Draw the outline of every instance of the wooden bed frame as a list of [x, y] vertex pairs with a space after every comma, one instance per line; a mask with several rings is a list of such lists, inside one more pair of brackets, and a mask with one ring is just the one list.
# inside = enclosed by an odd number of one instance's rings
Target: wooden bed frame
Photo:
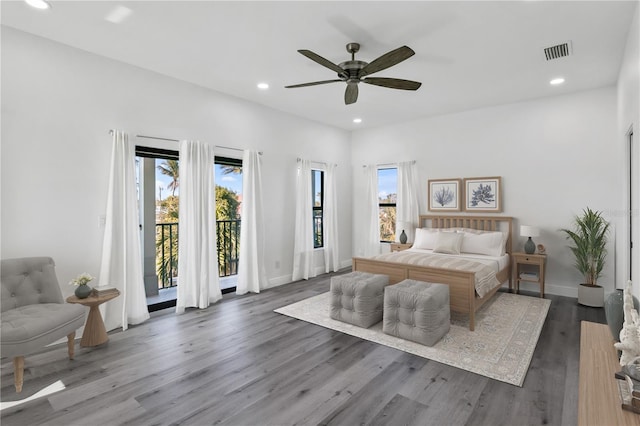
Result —
[[[511, 262], [504, 268], [497, 273], [497, 278], [500, 283], [482, 298], [478, 297], [475, 291], [475, 277], [473, 272], [469, 272], [430, 267], [410, 265], [364, 258], [353, 257], [353, 270], [385, 275], [389, 276], [390, 284], [395, 284], [405, 279], [412, 279], [422, 281], [448, 284], [450, 288], [450, 306], [452, 311], [469, 315], [469, 328], [472, 332], [475, 327], [475, 313], [482, 305], [494, 295], [504, 282], [508, 281], [510, 290], [512, 288], [511, 275]], [[507, 254], [511, 254], [512, 238], [512, 217], [496, 216], [420, 215], [419, 220], [420, 227], [439, 228], [467, 228], [490, 231], [509, 231], [505, 249]]]

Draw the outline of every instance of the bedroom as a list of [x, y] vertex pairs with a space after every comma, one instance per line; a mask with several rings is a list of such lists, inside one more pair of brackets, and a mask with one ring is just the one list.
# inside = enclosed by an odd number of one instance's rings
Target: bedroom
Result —
[[[502, 176], [504, 184], [504, 214], [515, 217], [519, 223], [542, 227], [541, 241], [550, 253], [547, 287], [550, 294], [575, 298], [578, 276], [559, 228], [566, 227], [572, 216], [587, 205], [607, 211], [616, 228], [615, 253], [607, 265], [604, 281], [619, 282], [629, 264], [624, 255], [625, 163], [624, 133], [639, 122], [638, 82], [638, 7], [624, 21], [627, 28], [616, 47], [619, 54], [615, 77], [605, 86], [565, 91], [561, 95], [471, 107], [464, 111], [425, 114], [404, 122], [359, 128], [349, 122], [340, 127], [288, 114], [260, 105], [105, 57], [11, 28], [10, 22], [2, 26], [2, 257], [50, 254], [55, 257], [60, 282], [65, 283], [82, 271], [99, 273], [103, 229], [99, 218], [104, 214], [110, 150], [109, 128], [121, 128], [133, 134], [150, 134], [164, 137], [209, 140], [222, 145], [263, 150], [265, 197], [282, 208], [267, 212], [270, 246], [265, 263], [270, 286], [277, 286], [290, 281], [292, 263], [294, 174], [296, 157], [337, 163], [341, 184], [338, 196], [340, 208], [340, 260], [346, 266], [361, 252], [360, 199], [364, 183], [358, 172], [363, 165], [415, 159], [420, 168], [421, 212], [426, 213], [426, 183], [429, 178]], [[300, 71], [282, 84], [295, 83], [320, 72], [294, 49], [315, 47], [312, 37], [292, 41], [288, 61], [300, 65]], [[318, 53], [346, 59], [342, 34], [332, 35], [333, 53], [317, 48]], [[301, 96], [307, 105], [316, 92], [297, 92], [286, 96]], [[341, 91], [326, 98], [342, 109]], [[413, 41], [396, 34], [391, 47]], [[3, 25], [10, 15], [3, 4]], [[480, 89], [466, 87], [461, 79], [460, 91]], [[63, 283], [62, 292], [70, 295], [71, 289]], [[428, 76], [408, 76], [426, 81]], [[516, 238], [516, 246], [525, 240]]]

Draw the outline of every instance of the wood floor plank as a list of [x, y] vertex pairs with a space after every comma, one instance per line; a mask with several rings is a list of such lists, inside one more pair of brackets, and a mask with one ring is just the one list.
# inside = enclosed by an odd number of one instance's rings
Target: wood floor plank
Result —
[[[177, 381], [168, 385], [152, 394], [143, 394], [138, 399], [149, 412], [143, 417], [134, 419], [132, 425], [162, 417], [163, 412], [177, 406], [181, 408], [181, 419], [191, 418], [210, 407], [216, 407], [216, 416], [221, 417], [226, 412], [221, 408], [230, 407], [234, 414], [238, 407], [243, 407], [246, 400], [258, 399], [282, 382], [282, 374], [289, 378], [303, 373], [331, 355], [335, 348], [347, 347], [356, 343], [353, 339], [349, 340], [337, 333], [333, 342], [327, 343], [326, 336], [329, 331], [325, 329], [311, 335], [320, 335], [325, 338], [321, 341], [317, 340], [315, 344], [310, 344], [302, 350], [298, 346], [294, 351], [280, 350], [275, 344], [273, 349], [277, 355], [271, 364], [257, 362], [239, 357], [239, 362], [234, 364], [222, 363], [216, 365], [193, 380]], [[245, 388], [249, 388], [248, 392], [255, 392], [255, 395], [242, 394], [235, 398], [241, 401], [239, 406], [234, 405], [233, 393], [241, 393]], [[291, 362], [299, 358], [307, 362], [306, 368], [296, 369], [296, 364]], [[269, 382], [264, 378], [276, 376], [275, 382]]]
[[206, 424], [255, 425], [448, 424], [486, 425], [575, 424], [577, 420], [577, 392], [580, 320], [604, 322], [604, 310], [579, 306], [575, 299], [548, 295], [552, 303], [523, 387], [510, 385], [275, 313], [274, 309], [328, 291], [331, 274], [247, 295], [224, 294], [223, 300], [204, 310], [190, 309], [180, 316], [172, 309], [153, 313], [151, 320], [122, 332], [110, 332], [110, 342], [97, 348], [77, 348], [74, 361], [67, 360], [65, 344], [53, 346], [25, 358], [25, 381], [23, 393], [16, 395], [13, 386], [13, 367], [10, 359], [1, 359], [0, 389], [2, 402], [20, 400], [59, 380], [67, 387], [64, 391], [1, 411], [0, 418], [3, 426], [44, 425], [201, 425]]
[[381, 410], [396, 394], [396, 389], [415, 375], [417, 371], [430, 361], [408, 354], [403, 354], [395, 361], [376, 376], [364, 387], [345, 403], [320, 422], [323, 425], [368, 424], [377, 412]]
[[412, 398], [427, 408], [423, 418], [416, 418], [413, 424], [454, 425], [465, 425], [473, 415], [474, 408], [481, 395], [482, 391], [490, 380], [486, 377], [435, 362], [431, 361], [418, 373], [419, 377], [425, 375], [424, 380], [414, 380], [406, 387], [401, 390], [402, 395]]
[[[375, 345], [370, 342], [362, 342], [355, 338], [349, 347], [343, 352], [339, 352], [326, 358], [311, 368], [294, 377], [290, 377], [262, 394], [256, 395], [255, 402], [251, 404], [238, 406], [235, 414], [227, 419], [219, 419], [216, 423], [233, 425], [250, 423], [260, 416], [266, 424], [282, 424], [283, 418], [302, 417], [308, 408], [307, 402], [315, 399], [315, 390], [321, 387], [332, 377], [343, 374], [341, 370], [336, 364], [336, 358], [348, 359], [352, 364], [367, 357], [374, 349]], [[237, 396], [247, 395], [250, 389], [244, 388]], [[271, 376], [269, 381], [278, 383], [278, 376]]]
[[396, 394], [373, 418], [368, 424], [372, 426], [397, 425], [417, 425], [440, 424], [429, 422], [428, 407], [416, 401], [398, 394]]
[[[303, 378], [283, 383], [281, 389], [285, 392], [279, 392], [278, 401], [264, 397], [254, 408], [262, 414], [268, 414], [268, 424], [288, 424], [291, 419], [297, 419], [296, 424], [317, 424], [330, 413], [350, 399], [357, 392], [365, 386], [378, 374], [390, 365], [401, 354], [397, 351], [354, 338], [354, 344], [348, 352], [335, 354], [324, 362], [332, 368], [339, 371], [334, 374], [328, 374], [315, 368], [308, 371]], [[226, 419], [224, 424], [237, 424], [245, 414], [240, 414], [234, 418]], [[321, 403], [309, 404], [310, 401], [321, 401]], [[337, 364], [336, 360], [345, 360]], [[270, 379], [277, 380], [277, 376]], [[240, 411], [236, 406], [236, 412]]]

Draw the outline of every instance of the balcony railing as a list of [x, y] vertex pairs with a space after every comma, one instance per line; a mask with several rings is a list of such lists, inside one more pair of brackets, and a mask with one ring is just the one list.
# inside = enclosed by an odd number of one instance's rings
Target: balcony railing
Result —
[[178, 265], [178, 223], [161, 223], [156, 225], [156, 271], [160, 288], [166, 288], [176, 286], [176, 281]]
[[224, 277], [238, 274], [238, 267], [240, 243], [240, 230], [241, 220], [220, 220], [216, 222], [219, 277]]
[[[165, 288], [172, 287], [177, 285], [178, 256], [178, 223], [162, 223], [156, 224], [156, 267], [160, 288]], [[240, 236], [240, 228], [241, 220], [221, 220], [216, 222], [218, 263], [219, 275], [221, 277], [236, 275], [238, 271]]]
[[323, 247], [323, 214], [322, 210], [318, 210], [314, 209], [313, 212], [313, 218], [314, 240], [314, 248], [318, 248]]

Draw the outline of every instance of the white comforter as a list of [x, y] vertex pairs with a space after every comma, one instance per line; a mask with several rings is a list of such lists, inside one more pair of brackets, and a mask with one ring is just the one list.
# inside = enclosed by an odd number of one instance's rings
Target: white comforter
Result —
[[412, 265], [456, 270], [475, 273], [475, 290], [479, 297], [482, 297], [488, 293], [495, 287], [501, 284], [496, 277], [496, 274], [503, 266], [508, 264], [509, 257], [507, 255], [500, 257], [496, 257], [476, 255], [453, 255], [434, 253], [430, 250], [412, 249], [403, 251], [388, 253], [375, 256], [371, 259], [389, 262], [408, 264]]

